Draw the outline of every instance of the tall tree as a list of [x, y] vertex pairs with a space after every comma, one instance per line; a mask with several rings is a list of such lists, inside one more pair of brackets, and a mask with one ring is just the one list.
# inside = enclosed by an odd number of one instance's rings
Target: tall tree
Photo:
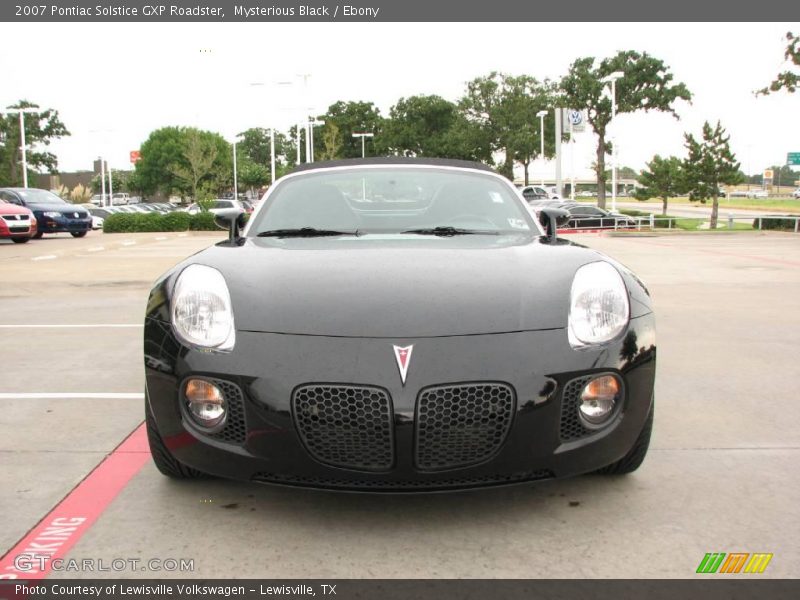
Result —
[[674, 83], [674, 78], [663, 61], [647, 54], [629, 50], [620, 52], [615, 56], [604, 59], [598, 63], [594, 57], [580, 58], [573, 62], [568, 73], [560, 82], [564, 93], [564, 101], [570, 108], [587, 109], [589, 123], [598, 138], [595, 167], [598, 187], [598, 205], [605, 208], [605, 156], [613, 149], [607, 138], [607, 130], [612, 117], [612, 100], [602, 79], [619, 70], [624, 76], [616, 81], [616, 101], [617, 113], [632, 113], [640, 110], [649, 111], [653, 110], [667, 112], [678, 118], [673, 106], [679, 98], [690, 102], [692, 95], [683, 83]]
[[647, 168], [641, 171], [637, 179], [641, 187], [637, 188], [633, 195], [640, 200], [645, 200], [656, 197], [662, 199], [662, 215], [667, 215], [668, 198], [685, 194], [685, 178], [682, 161], [674, 156], [663, 158], [659, 155], [655, 155], [651, 161], [646, 164]]
[[786, 39], [788, 44], [784, 54], [786, 61], [790, 64], [788, 69], [782, 72], [778, 73], [774, 80], [768, 86], [757, 91], [756, 94], [767, 95], [773, 92], [777, 92], [784, 89], [789, 93], [795, 93], [800, 85], [800, 35], [794, 35], [791, 31], [786, 33]]
[[383, 124], [379, 152], [393, 155], [450, 158], [469, 160], [490, 160], [491, 154], [489, 141], [482, 138], [478, 127], [468, 121], [455, 104], [436, 95], [419, 95], [400, 99], [390, 110], [389, 118], [385, 119]]
[[[361, 158], [361, 141], [351, 135], [356, 132], [370, 132], [375, 134], [374, 143], [378, 142], [382, 119], [379, 111], [372, 102], [354, 101], [338, 101], [328, 107], [327, 113], [318, 117], [328, 123], [334, 123], [339, 130], [342, 142], [341, 158]], [[316, 135], [314, 139], [314, 151], [316, 156], [325, 152], [323, 136]]]
[[[232, 152], [231, 145], [217, 133], [182, 127], [165, 127], [152, 132], [140, 148], [140, 160], [136, 163], [135, 178], [137, 185], [144, 194], [152, 194], [159, 191], [165, 194], [176, 192], [184, 196], [188, 195], [195, 196], [200, 189], [212, 195], [221, 190], [232, 181]], [[214, 157], [210, 163], [205, 159], [212, 153]]]
[[245, 189], [249, 190], [252, 196], [256, 190], [268, 184], [270, 180], [270, 174], [269, 170], [266, 166], [254, 162], [248, 158], [238, 161], [237, 176], [239, 187]]
[[698, 141], [689, 133], [685, 133], [685, 144], [689, 154], [684, 163], [686, 178], [686, 187], [689, 192], [690, 199], [696, 199], [704, 203], [708, 198], [712, 199], [710, 226], [712, 230], [716, 228], [718, 217], [718, 200], [720, 193], [720, 184], [734, 185], [743, 181], [739, 163], [730, 149], [728, 136], [719, 122], [714, 128], [706, 121], [703, 126], [702, 141]]
[[[266, 168], [268, 175], [271, 167], [271, 145], [269, 129], [261, 128], [250, 128], [237, 135], [237, 151], [240, 156], [245, 157], [255, 164]], [[285, 134], [275, 131], [275, 138], [276, 170], [280, 172], [282, 167], [295, 162], [294, 154], [296, 147], [289, 142]]]
[[[39, 148], [41, 146], [48, 146], [52, 140], [71, 135], [60, 119], [58, 111], [51, 109], [44, 109], [24, 115], [26, 150], [26, 158], [29, 174], [45, 169], [52, 173], [57, 171], [57, 159], [55, 155]], [[21, 143], [19, 114], [15, 112], [0, 113], [0, 186], [20, 186], [23, 182], [21, 163]], [[39, 105], [26, 100], [21, 100], [11, 107], [11, 109], [39, 109]]]
[[325, 123], [322, 132], [322, 145], [323, 149], [319, 154], [319, 160], [332, 160], [340, 157], [343, 147], [343, 143], [340, 130], [336, 122]]

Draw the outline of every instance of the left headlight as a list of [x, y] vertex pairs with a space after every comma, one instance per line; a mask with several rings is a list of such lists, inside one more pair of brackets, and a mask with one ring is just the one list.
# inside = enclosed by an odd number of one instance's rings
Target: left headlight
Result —
[[218, 351], [231, 351], [235, 343], [235, 332], [234, 319], [229, 291], [224, 278], [218, 270], [204, 265], [190, 265], [181, 272], [176, 283], [171, 302], [171, 313], [173, 328], [179, 339], [191, 346]]
[[58, 212], [55, 212], [49, 211], [47, 212], [43, 212], [43, 216], [53, 218], [58, 218], [62, 216], [62, 213]]
[[627, 290], [620, 274], [613, 266], [606, 262], [594, 262], [581, 267], [576, 271], [571, 288], [568, 334], [570, 344], [576, 348], [607, 342], [619, 335], [628, 326], [630, 311]]

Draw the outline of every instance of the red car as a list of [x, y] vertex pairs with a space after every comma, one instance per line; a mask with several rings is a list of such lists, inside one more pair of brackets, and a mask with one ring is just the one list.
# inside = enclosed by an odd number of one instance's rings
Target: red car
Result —
[[37, 234], [37, 222], [33, 214], [29, 209], [6, 202], [0, 198], [0, 239], [5, 238], [9, 238], [16, 243], [25, 243]]

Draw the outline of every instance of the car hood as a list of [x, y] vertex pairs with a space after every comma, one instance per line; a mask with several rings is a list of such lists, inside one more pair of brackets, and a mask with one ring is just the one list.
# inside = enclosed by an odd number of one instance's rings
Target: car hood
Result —
[[520, 236], [462, 236], [455, 238], [422, 238], [386, 240], [365, 238], [249, 239], [236, 246], [219, 244], [198, 254], [175, 269], [165, 284], [169, 290], [182, 267], [196, 262], [220, 269], [230, 290], [237, 330], [294, 334], [356, 337], [409, 338], [483, 334], [562, 328], [567, 326], [569, 296], [573, 275], [581, 265], [604, 258], [599, 253], [564, 241], [555, 246]]
[[30, 207], [32, 211], [47, 212], [74, 213], [74, 212], [83, 213], [84, 217], [88, 215], [87, 209], [83, 207], [77, 206], [58, 204], [37, 204]]
[[14, 204], [6, 203], [0, 203], [0, 214], [10, 215], [23, 214], [31, 214], [30, 210], [24, 207], [19, 206]]

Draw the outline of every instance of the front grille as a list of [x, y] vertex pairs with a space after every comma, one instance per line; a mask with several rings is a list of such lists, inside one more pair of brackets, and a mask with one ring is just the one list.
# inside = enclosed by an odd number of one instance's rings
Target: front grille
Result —
[[298, 433], [308, 452], [318, 461], [335, 466], [368, 471], [380, 471], [390, 469], [394, 462], [394, 447], [392, 422], [393, 410], [390, 395], [378, 387], [313, 384], [297, 388], [292, 397], [293, 416]]
[[242, 391], [239, 386], [229, 381], [212, 378], [208, 380], [221, 390], [227, 406], [227, 415], [224, 426], [221, 430], [214, 433], [206, 434], [209, 437], [224, 442], [238, 444], [243, 444], [246, 440], [246, 428], [244, 408], [244, 397]]
[[270, 473], [257, 473], [250, 479], [255, 482], [272, 483], [309, 487], [363, 490], [394, 491], [398, 492], [407, 491], [411, 492], [422, 490], [452, 489], [499, 485], [549, 479], [554, 477], [553, 472], [548, 470], [536, 470], [524, 472], [467, 477], [459, 477], [431, 480], [410, 479], [390, 480], [345, 479], [341, 478], [317, 477], [307, 477]]
[[29, 221], [29, 215], [23, 214], [13, 214], [11, 215], [3, 215], [2, 218], [7, 221], [25, 221], [25, 222]]
[[469, 384], [437, 386], [425, 389], [420, 392], [417, 403], [415, 450], [415, 464], [421, 470], [436, 470], [471, 465], [485, 460], [497, 452], [504, 442], [510, 429], [515, 409], [515, 394], [510, 386], [498, 383], [467, 383]]
[[561, 404], [560, 431], [560, 439], [563, 441], [570, 441], [584, 437], [595, 432], [586, 428], [580, 420], [579, 415], [580, 394], [587, 383], [591, 380], [593, 376], [589, 375], [570, 380], [564, 387]]

